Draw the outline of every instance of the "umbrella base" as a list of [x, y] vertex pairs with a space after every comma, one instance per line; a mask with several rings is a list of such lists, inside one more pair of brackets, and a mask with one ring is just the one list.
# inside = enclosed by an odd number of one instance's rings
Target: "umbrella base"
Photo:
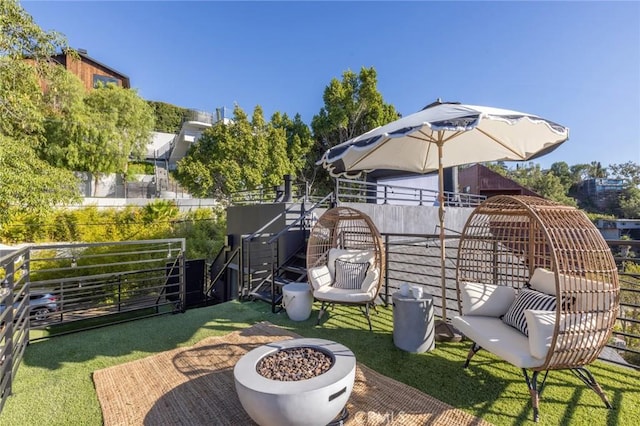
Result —
[[459, 342], [463, 340], [463, 336], [462, 333], [450, 324], [442, 320], [436, 320], [435, 323], [435, 340], [438, 342]]

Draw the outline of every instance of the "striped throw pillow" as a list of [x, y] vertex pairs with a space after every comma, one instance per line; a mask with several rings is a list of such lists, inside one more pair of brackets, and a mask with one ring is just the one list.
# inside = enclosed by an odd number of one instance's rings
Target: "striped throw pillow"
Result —
[[336, 288], [347, 289], [360, 289], [366, 275], [369, 266], [369, 262], [363, 263], [359, 263], [343, 261], [339, 259], [335, 259], [335, 277], [332, 286]]
[[502, 318], [504, 323], [513, 327], [528, 336], [528, 330], [527, 323], [524, 312], [526, 310], [555, 311], [556, 307], [556, 296], [550, 295], [525, 287], [520, 290], [512, 304]]

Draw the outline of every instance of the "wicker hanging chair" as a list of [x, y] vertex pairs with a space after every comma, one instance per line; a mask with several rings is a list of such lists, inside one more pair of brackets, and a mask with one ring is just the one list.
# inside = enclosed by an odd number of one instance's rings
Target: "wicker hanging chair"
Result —
[[[347, 207], [336, 207], [326, 211], [318, 220], [311, 230], [308, 241], [306, 259], [309, 279], [315, 299], [321, 301], [322, 305], [318, 317], [318, 324], [329, 306], [334, 304], [359, 305], [368, 321], [369, 329], [372, 330], [369, 312], [370, 307], [375, 308], [375, 302], [384, 276], [385, 256], [382, 238], [371, 218], [361, 211]], [[336, 258], [357, 264], [364, 264], [359, 262], [367, 262], [365, 279], [359, 288], [345, 289], [336, 287]]]
[[[484, 348], [521, 368], [531, 394], [534, 420], [538, 421], [538, 399], [550, 370], [569, 369], [600, 396], [607, 407], [612, 408], [603, 391], [585, 366], [597, 358], [610, 337], [619, 309], [619, 285], [617, 269], [609, 247], [593, 223], [579, 210], [537, 197], [519, 196], [494, 196], [476, 208], [467, 221], [461, 237], [458, 254], [457, 275], [458, 308], [461, 314], [452, 323], [474, 342], [464, 367], [468, 367], [471, 358], [479, 349]], [[511, 298], [535, 290], [555, 297], [555, 308], [549, 312], [540, 311], [538, 306], [524, 311], [529, 335], [520, 340], [517, 329], [503, 323], [514, 311], [515, 299], [499, 319], [482, 316], [500, 314], [476, 309], [499, 291]], [[539, 318], [546, 318], [546, 325], [539, 327]], [[545, 372], [539, 387], [538, 376], [539, 372]], [[528, 343], [527, 347], [506, 347]], [[549, 335], [541, 335], [544, 328]], [[505, 286], [515, 289], [511, 293]], [[478, 288], [485, 294], [478, 295]], [[530, 379], [528, 370], [533, 372]]]

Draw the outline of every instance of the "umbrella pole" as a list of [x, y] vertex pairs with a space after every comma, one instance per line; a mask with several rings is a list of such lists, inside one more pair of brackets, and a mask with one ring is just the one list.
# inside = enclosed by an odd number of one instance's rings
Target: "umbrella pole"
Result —
[[444, 226], [445, 222], [444, 193], [443, 171], [442, 160], [443, 155], [442, 150], [442, 146], [443, 142], [438, 142], [438, 158], [439, 192], [438, 196], [439, 214], [439, 236], [441, 251], [440, 255], [441, 265], [441, 279], [442, 305], [441, 320], [435, 322], [436, 341], [460, 341], [462, 336], [454, 327], [447, 322], [446, 299], [446, 260], [445, 237], [445, 230]]

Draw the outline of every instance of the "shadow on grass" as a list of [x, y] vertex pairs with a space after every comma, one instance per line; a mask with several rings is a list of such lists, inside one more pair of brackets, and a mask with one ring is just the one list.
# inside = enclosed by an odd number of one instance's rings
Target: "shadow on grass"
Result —
[[239, 302], [230, 302], [205, 308], [188, 310], [184, 313], [170, 314], [59, 336], [31, 343], [25, 353], [23, 364], [53, 370], [58, 368], [64, 363], [80, 363], [100, 357], [115, 359], [123, 357], [122, 361], [138, 358], [142, 354], [152, 354], [195, 343], [205, 337], [225, 334], [232, 331], [240, 330], [261, 319], [261, 313]]

